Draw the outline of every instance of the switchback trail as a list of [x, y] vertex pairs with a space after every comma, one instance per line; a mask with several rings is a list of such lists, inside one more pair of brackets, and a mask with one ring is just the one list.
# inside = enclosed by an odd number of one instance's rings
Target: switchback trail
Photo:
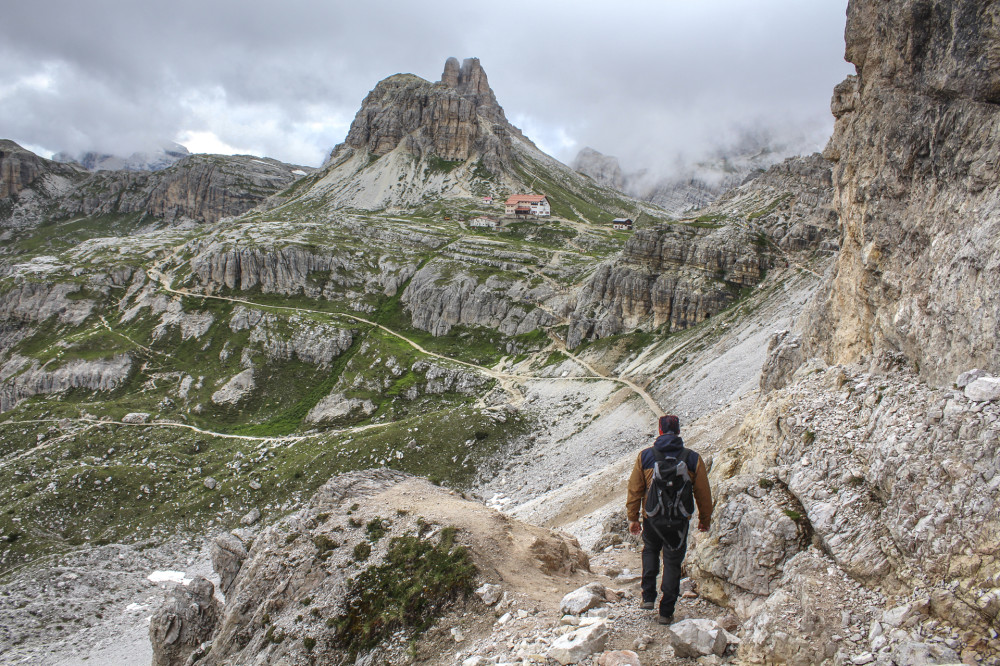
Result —
[[346, 318], [377, 328], [386, 333], [399, 339], [421, 353], [434, 358], [463, 366], [484, 374], [496, 380], [506, 387], [506, 382], [513, 380], [522, 383], [533, 381], [591, 380], [596, 379], [619, 383], [629, 388], [641, 397], [656, 417], [663, 415], [663, 411], [656, 402], [643, 388], [624, 378], [608, 376], [600, 373], [584, 361], [567, 351], [564, 342], [550, 333], [550, 337], [561, 351], [575, 362], [589, 371], [592, 375], [554, 378], [503, 372], [495, 369], [446, 356], [430, 351], [411, 339], [383, 325], [360, 316], [346, 313], [339, 313], [288, 306], [261, 304], [246, 300], [229, 297], [203, 294], [184, 289], [176, 289], [172, 287], [172, 278], [155, 268], [147, 271], [150, 278], [159, 284], [164, 291], [186, 297], [227, 301], [259, 308], [268, 308]]

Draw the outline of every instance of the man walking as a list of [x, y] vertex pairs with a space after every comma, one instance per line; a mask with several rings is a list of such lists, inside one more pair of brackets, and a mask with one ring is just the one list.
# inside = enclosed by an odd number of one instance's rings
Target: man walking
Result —
[[674, 415], [666, 415], [659, 418], [659, 436], [652, 445], [639, 453], [629, 480], [626, 506], [630, 532], [643, 537], [642, 566], [642, 608], [652, 610], [656, 600], [656, 579], [659, 573], [661, 554], [664, 568], [662, 579], [658, 623], [672, 624], [681, 575], [681, 567], [686, 551], [690, 516], [697, 504], [699, 531], [709, 530], [713, 505], [706, 467], [699, 454], [685, 447], [679, 433], [679, 418]]

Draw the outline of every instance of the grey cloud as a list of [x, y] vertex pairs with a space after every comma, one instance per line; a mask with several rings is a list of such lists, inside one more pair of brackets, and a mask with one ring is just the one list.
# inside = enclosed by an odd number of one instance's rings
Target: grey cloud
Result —
[[[480, 57], [507, 115], [523, 119], [545, 137], [569, 136], [574, 146], [551, 146], [560, 158], [568, 161], [584, 144], [618, 156], [634, 167], [670, 168], [681, 154], [695, 158], [723, 138], [752, 127], [813, 137], [818, 144], [833, 126], [827, 108], [832, 87], [851, 69], [842, 61], [845, 0], [762, 0], [753, 4], [737, 0], [640, 0], [614, 7], [604, 2], [510, 2], [501, 6], [463, 2], [329, 2], [298, 0], [280, 4], [239, 1], [176, 0], [170, 3], [115, 1], [40, 0], [8, 6], [0, 30], [0, 55], [8, 65], [0, 75], [0, 136], [56, 150], [99, 149], [124, 152], [190, 131], [212, 131], [228, 144], [288, 161], [316, 164], [342, 135], [364, 96], [380, 78], [405, 70], [436, 80], [447, 56]], [[18, 86], [20, 80], [47, 71], [54, 74], [50, 90]]]

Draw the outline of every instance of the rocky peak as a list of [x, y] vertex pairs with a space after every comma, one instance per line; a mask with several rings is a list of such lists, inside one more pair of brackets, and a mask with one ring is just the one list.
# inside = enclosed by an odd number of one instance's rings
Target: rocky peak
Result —
[[486, 74], [482, 67], [478, 58], [468, 58], [463, 61], [461, 68], [459, 68], [457, 59], [451, 56], [446, 62], [440, 83], [455, 89], [461, 94], [483, 94], [494, 95], [488, 83]]
[[578, 153], [571, 166], [575, 170], [594, 179], [599, 184], [619, 190], [623, 190], [625, 186], [625, 179], [618, 158], [606, 155], [589, 147], [585, 147]]
[[480, 157], [487, 168], [497, 174], [508, 157], [510, 126], [489, 85], [485, 72], [477, 58], [469, 58], [459, 67], [457, 59], [451, 58], [446, 62], [441, 81], [435, 84], [411, 74], [399, 74], [383, 79], [367, 96], [353, 122], [345, 143], [333, 150], [329, 162], [334, 162], [346, 149], [363, 150], [380, 157], [401, 146], [406, 152], [421, 158], [433, 157], [451, 161]]

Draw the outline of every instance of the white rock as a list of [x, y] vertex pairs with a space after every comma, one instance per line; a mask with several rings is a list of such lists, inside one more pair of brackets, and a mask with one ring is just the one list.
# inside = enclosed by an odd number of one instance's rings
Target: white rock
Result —
[[686, 619], [671, 625], [666, 632], [667, 638], [678, 657], [698, 657], [713, 654], [721, 656], [725, 651], [728, 643], [726, 635], [722, 627], [712, 620], [704, 619]]
[[966, 386], [964, 392], [966, 397], [970, 400], [978, 402], [990, 402], [1000, 399], [1000, 378], [990, 377], [982, 377], [973, 381]]
[[926, 600], [921, 600], [899, 606], [883, 612], [882, 617], [882, 623], [894, 628], [898, 628], [905, 622], [913, 616], [926, 612], [929, 602]]
[[985, 371], [978, 369], [974, 369], [962, 373], [957, 377], [956, 384], [957, 388], [962, 389], [964, 388], [974, 381], [984, 376], [988, 376]]
[[548, 657], [564, 665], [578, 663], [588, 656], [604, 649], [608, 638], [607, 622], [599, 622], [565, 634], [557, 639], [547, 654]]
[[241, 523], [248, 526], [252, 525], [259, 521], [261, 517], [261, 512], [256, 507], [249, 512], [241, 519]]
[[130, 424], [140, 424], [147, 423], [150, 417], [150, 413], [138, 412], [132, 412], [134, 413], [129, 413], [122, 417], [122, 422]]
[[213, 477], [208, 477], [202, 482], [207, 489], [212, 490], [217, 487], [218, 483]]
[[500, 599], [503, 589], [498, 585], [487, 583], [477, 589], [475, 592], [486, 605], [489, 606], [495, 604]]
[[866, 652], [852, 658], [851, 662], [857, 666], [861, 666], [870, 663], [874, 660], [874, 656], [870, 652]]
[[454, 640], [459, 643], [463, 641], [465, 637], [463, 632], [462, 632], [461, 628], [457, 627], [452, 627], [450, 632]]
[[501, 625], [506, 624], [511, 618], [511, 613], [507, 612], [498, 619], [497, 623]]
[[571, 592], [564, 596], [561, 602], [561, 612], [564, 614], [580, 615], [590, 609], [603, 605], [605, 602], [605, 587], [599, 583], [594, 582]]

